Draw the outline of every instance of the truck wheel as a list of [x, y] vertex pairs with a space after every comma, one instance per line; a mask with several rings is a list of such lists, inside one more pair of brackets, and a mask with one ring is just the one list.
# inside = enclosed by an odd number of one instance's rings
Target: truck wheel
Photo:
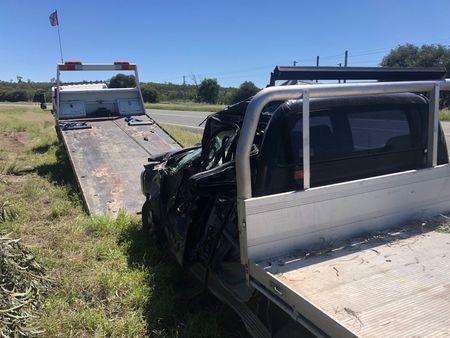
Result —
[[151, 208], [151, 204], [150, 201], [146, 200], [142, 208], [142, 222], [143, 230], [150, 233], [154, 232], [153, 215]]
[[164, 235], [162, 229], [156, 224], [151, 205], [150, 201], [147, 200], [143, 205], [142, 210], [142, 228], [144, 232], [148, 233], [148, 234], [159, 242], [164, 242]]

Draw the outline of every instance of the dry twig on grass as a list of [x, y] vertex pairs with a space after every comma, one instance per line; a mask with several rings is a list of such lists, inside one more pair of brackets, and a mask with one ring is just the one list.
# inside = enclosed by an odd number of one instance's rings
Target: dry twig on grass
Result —
[[0, 337], [36, 336], [43, 332], [36, 324], [37, 312], [40, 308], [41, 298], [46, 292], [50, 286], [50, 282], [45, 276], [45, 270], [35, 260], [31, 252], [20, 244], [20, 239], [12, 239], [8, 236], [0, 233]]

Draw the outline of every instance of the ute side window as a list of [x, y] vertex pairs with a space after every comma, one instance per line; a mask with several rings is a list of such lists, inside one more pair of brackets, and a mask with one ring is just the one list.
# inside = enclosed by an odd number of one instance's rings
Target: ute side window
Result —
[[398, 110], [390, 110], [370, 111], [350, 113], [347, 115], [352, 135], [353, 149], [353, 153], [369, 153], [372, 151], [387, 151], [406, 150], [412, 148], [412, 141], [410, 128], [405, 110], [396, 109]]
[[[319, 112], [312, 112], [310, 119], [310, 154], [312, 162], [328, 161], [366, 155], [411, 150], [414, 146], [407, 111], [401, 108], [395, 109], [381, 109], [375, 110], [361, 108], [357, 109], [353, 108], [347, 109], [341, 108], [334, 110]], [[302, 165], [302, 150], [303, 144], [302, 119], [300, 114], [288, 125], [292, 126], [289, 132], [290, 136], [290, 146], [293, 156], [290, 163], [297, 165]]]
[[[329, 112], [314, 112], [310, 118], [310, 155], [312, 160], [326, 160], [331, 158], [339, 152], [339, 140], [335, 132]], [[296, 121], [292, 121], [293, 128], [290, 131], [290, 148], [293, 153], [293, 164], [302, 164], [303, 152], [303, 129], [301, 115], [293, 116]]]

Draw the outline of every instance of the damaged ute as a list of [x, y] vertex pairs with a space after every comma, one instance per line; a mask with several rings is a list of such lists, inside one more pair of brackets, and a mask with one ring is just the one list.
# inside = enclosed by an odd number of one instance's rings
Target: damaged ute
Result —
[[[185, 265], [195, 261], [201, 261], [209, 268], [215, 269], [226, 261], [237, 262], [239, 257], [239, 246], [236, 222], [236, 186], [234, 158], [238, 139], [248, 101], [230, 107], [207, 118], [201, 145], [175, 152], [166, 153], [154, 158], [150, 158], [142, 175], [142, 189], [147, 198], [142, 211], [143, 225], [160, 239], [167, 239], [170, 248], [180, 264]], [[260, 123], [260, 130], [258, 139], [260, 139], [273, 111], [278, 105], [269, 106]], [[256, 144], [253, 153], [257, 154]]]
[[[161, 242], [166, 242], [179, 264], [189, 269], [218, 298], [229, 305], [242, 319], [249, 333], [256, 337], [320, 336], [345, 337], [368, 337], [378, 329], [380, 337], [389, 336], [397, 328], [376, 324], [389, 315], [384, 309], [373, 311], [378, 317], [364, 319], [364, 311], [372, 312], [368, 304], [375, 304], [384, 297], [395, 308], [405, 308], [398, 320], [406, 323], [411, 315], [410, 303], [398, 306], [403, 301], [382, 288], [416, 274], [396, 269], [410, 265], [372, 258], [375, 253], [396, 251], [392, 256], [409, 258], [402, 250], [407, 244], [395, 248], [377, 243], [377, 250], [359, 247], [374, 238], [374, 234], [425, 216], [435, 216], [450, 210], [450, 172], [446, 142], [438, 119], [439, 91], [450, 91], [450, 80], [445, 79], [446, 69], [407, 69], [308, 67], [277, 67], [272, 74], [271, 85], [250, 99], [231, 106], [207, 118], [201, 144], [194, 147], [166, 153], [150, 158], [141, 175], [141, 187], [146, 199], [142, 209], [142, 225]], [[418, 286], [407, 290], [409, 296], [419, 298], [428, 277], [418, 276], [411, 285]], [[316, 84], [305, 80], [379, 80], [369, 83]], [[423, 248], [421, 260], [434, 259], [446, 245], [436, 245], [432, 250]], [[366, 265], [350, 266], [345, 256], [364, 255]], [[364, 325], [359, 326], [350, 313], [360, 313]], [[449, 238], [435, 233], [436, 241], [448, 242]], [[274, 86], [276, 80], [289, 80], [282, 86]], [[404, 231], [404, 240], [416, 234]], [[365, 285], [374, 282], [368, 293]], [[326, 292], [330, 294], [325, 298], [320, 296]], [[425, 294], [425, 302], [432, 296]], [[357, 245], [348, 244], [357, 239]]]

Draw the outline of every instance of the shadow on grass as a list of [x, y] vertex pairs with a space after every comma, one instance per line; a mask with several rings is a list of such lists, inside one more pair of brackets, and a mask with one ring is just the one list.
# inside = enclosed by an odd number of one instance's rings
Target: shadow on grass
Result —
[[202, 285], [191, 277], [189, 272], [179, 267], [175, 261], [169, 253], [168, 248], [163, 248], [152, 240], [149, 235], [137, 227], [129, 228], [121, 235], [120, 243], [127, 243], [129, 265], [133, 267], [144, 266], [149, 269], [149, 277], [147, 281], [151, 294], [145, 309], [149, 336], [178, 337], [248, 337], [245, 328], [238, 317], [225, 305], [221, 303], [209, 293], [204, 291]]
[[56, 162], [41, 164], [35, 168], [37, 174], [60, 186], [66, 186], [69, 190], [69, 194], [81, 196], [81, 192], [78, 185], [66, 151], [61, 143], [55, 141], [53, 143], [35, 147], [31, 150], [35, 153], [40, 154], [45, 154], [55, 147], [56, 149], [55, 154], [56, 158]]
[[33, 147], [32, 150], [33, 153], [42, 154], [44, 154], [50, 150], [52, 146], [57, 146], [58, 144], [58, 142], [56, 140], [55, 142], [42, 145]]

